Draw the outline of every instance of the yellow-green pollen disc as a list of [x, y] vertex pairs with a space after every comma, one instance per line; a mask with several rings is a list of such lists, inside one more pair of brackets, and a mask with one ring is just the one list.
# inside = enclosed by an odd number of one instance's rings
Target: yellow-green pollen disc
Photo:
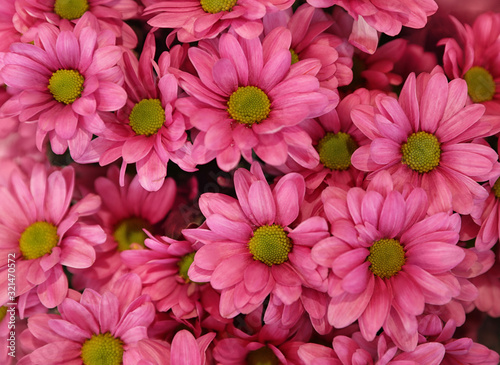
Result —
[[316, 147], [320, 157], [320, 161], [324, 166], [333, 170], [347, 170], [351, 165], [351, 157], [353, 152], [359, 147], [349, 134], [343, 132], [335, 133], [329, 132], [321, 139]]
[[179, 275], [183, 278], [186, 283], [191, 282], [192, 282], [189, 277], [188, 275], [188, 271], [190, 267], [194, 260], [195, 252], [191, 252], [191, 253], [185, 255], [181, 258], [177, 264], [178, 264], [179, 270]]
[[23, 257], [28, 260], [42, 257], [46, 254], [50, 254], [59, 241], [59, 237], [57, 233], [57, 227], [47, 222], [41, 221], [32, 224], [24, 230], [19, 240], [19, 247]]
[[237, 1], [238, 0], [201, 0], [200, 3], [201, 5], [203, 10], [208, 13], [215, 14], [224, 11], [231, 11], [234, 6], [236, 5]]
[[299, 59], [298, 55], [294, 50], [290, 48], [291, 58], [291, 63], [292, 65], [298, 62], [299, 62]]
[[440, 143], [435, 135], [422, 131], [420, 131], [409, 136], [406, 143], [402, 145], [401, 151], [402, 153], [402, 163], [408, 165], [408, 167], [417, 172], [422, 173], [429, 172], [439, 165], [441, 152]]
[[500, 178], [498, 178], [492, 188], [492, 192], [493, 192], [496, 198], [500, 198]]
[[239, 87], [236, 91], [232, 93], [227, 104], [228, 108], [227, 110], [231, 118], [240, 123], [250, 126], [256, 123], [258, 123], [266, 119], [269, 115], [271, 103], [264, 91], [254, 86], [247, 86], [245, 87]]
[[366, 258], [371, 264], [370, 269], [373, 273], [383, 279], [392, 277], [400, 271], [405, 262], [405, 253], [403, 248], [399, 241], [395, 239], [382, 239], [373, 243], [369, 250], [371, 254]]
[[270, 348], [266, 346], [264, 346], [259, 349], [249, 352], [246, 358], [246, 365], [279, 365], [280, 361], [278, 358]]
[[1, 306], [0, 309], [0, 322], [5, 318], [7, 311], [7, 306]]
[[119, 339], [114, 337], [108, 332], [101, 334], [95, 334], [84, 342], [81, 349], [81, 357], [84, 365], [119, 365], [123, 363], [123, 342]]
[[88, 0], [56, 0], [54, 4], [54, 12], [62, 18], [70, 20], [77, 19], [81, 17], [89, 8]]
[[468, 89], [468, 93], [474, 102], [482, 102], [492, 100], [496, 90], [496, 85], [491, 74], [487, 70], [482, 67], [478, 66], [474, 66], [467, 71], [464, 76]]
[[273, 224], [273, 225], [262, 226], [254, 231], [254, 235], [249, 241], [248, 245], [250, 253], [252, 253], [254, 260], [258, 260], [269, 266], [276, 264], [280, 264], [288, 260], [288, 254], [292, 248], [292, 244], [286, 233], [280, 225]]
[[70, 69], [59, 69], [53, 73], [49, 81], [48, 88], [56, 101], [66, 104], [70, 104], [80, 97], [83, 90], [84, 78], [78, 71]]
[[135, 104], [129, 116], [129, 123], [133, 131], [138, 135], [144, 135], [149, 136], [154, 134], [165, 124], [165, 111], [163, 108], [159, 99], [144, 99]]
[[116, 225], [113, 234], [114, 239], [118, 244], [118, 250], [121, 251], [138, 248], [145, 247], [144, 241], [148, 237], [143, 229], [151, 230], [151, 225], [147, 222], [141, 218], [131, 217], [133, 218], [128, 218], [121, 221]]

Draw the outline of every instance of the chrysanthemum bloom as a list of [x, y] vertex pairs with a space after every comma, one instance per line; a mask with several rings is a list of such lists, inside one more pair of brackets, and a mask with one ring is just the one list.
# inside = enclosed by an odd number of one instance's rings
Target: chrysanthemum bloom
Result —
[[442, 343], [444, 346], [445, 354], [441, 364], [446, 365], [453, 365], [457, 364], [470, 365], [474, 364], [497, 365], [500, 360], [499, 354], [483, 345], [475, 342], [470, 338], [465, 337], [458, 339], [452, 338], [455, 332], [456, 324], [452, 321], [448, 321], [443, 327], [443, 323], [433, 315], [422, 317], [419, 324], [419, 331], [426, 339], [430, 343]]
[[107, 177], [98, 177], [95, 182], [95, 189], [102, 200], [102, 208], [96, 213], [107, 235], [107, 241], [98, 248], [95, 265], [86, 270], [71, 270], [74, 275], [72, 281], [74, 287], [79, 289], [90, 288], [99, 291], [108, 286], [110, 281], [118, 279], [121, 274], [129, 270], [123, 263], [120, 257], [120, 253], [126, 250], [144, 248], [144, 241], [148, 237], [144, 229], [153, 234], [159, 233], [158, 226], [170, 210], [174, 201], [176, 193], [176, 184], [171, 178], [167, 178], [161, 189], [155, 192], [149, 192], [143, 189], [138, 180], [138, 176], [132, 177], [126, 174], [123, 186], [119, 185], [119, 172], [117, 166], [112, 166], [108, 171]]
[[500, 110], [500, 62], [498, 55], [500, 48], [500, 14], [488, 12], [477, 17], [472, 26], [460, 23], [456, 18], [451, 17], [456, 29], [456, 38], [450, 38], [442, 39], [438, 44], [445, 46], [443, 62], [446, 75], [451, 79], [461, 78], [467, 82], [469, 98], [471, 102], [483, 104], [486, 108], [486, 114], [499, 116]]
[[[36, 288], [39, 299], [47, 308], [52, 308], [60, 304], [67, 294], [68, 282], [63, 266], [70, 268], [88, 268], [94, 263], [95, 257], [94, 246], [104, 242], [105, 236], [101, 226], [85, 224], [81, 218], [93, 214], [99, 209], [101, 201], [97, 195], [89, 194], [70, 207], [74, 185], [74, 170], [70, 167], [48, 173], [45, 167], [40, 164], [34, 167], [30, 179], [25, 179], [17, 170], [12, 173], [9, 187], [0, 186], [0, 200], [3, 206], [0, 215], [1, 252], [5, 252], [0, 265], [1, 283], [7, 289], [7, 264], [8, 258], [16, 260], [16, 297], [26, 295], [32, 288]], [[3, 289], [0, 293], [0, 304], [8, 302], [8, 291]]]
[[252, 150], [265, 162], [274, 166], [282, 165], [289, 156], [305, 168], [317, 165], [318, 155], [312, 145], [311, 138], [297, 125], [304, 119], [318, 116], [332, 109], [338, 101], [338, 96], [335, 92], [321, 87], [316, 76], [321, 67], [320, 60], [310, 59], [291, 64], [291, 32], [283, 27], [277, 27], [262, 40], [258, 38], [246, 40], [229, 33], [223, 34], [220, 38], [217, 51], [209, 42], [200, 42], [198, 47], [189, 48], [189, 58], [198, 72], [199, 78], [187, 73], [180, 74], [180, 85], [191, 97], [178, 99], [177, 108], [190, 118], [190, 123], [200, 131], [193, 143], [193, 159], [202, 165], [215, 158], [219, 167], [225, 171], [233, 170], [242, 156], [248, 161], [252, 161]]
[[242, 37], [250, 39], [260, 36], [263, 30], [262, 19], [267, 13], [286, 9], [292, 6], [294, 0], [214, 0], [183, 0], [176, 2], [157, 0], [145, 9], [143, 16], [150, 17], [148, 24], [154, 27], [163, 28], [172, 28], [173, 30], [167, 38], [167, 46], [171, 43], [175, 34], [180, 42], [188, 43], [204, 39], [213, 39], [229, 27]]
[[223, 317], [230, 318], [240, 313], [249, 313], [262, 304], [265, 298], [271, 293], [279, 297], [283, 303], [290, 304], [298, 300], [302, 293], [303, 286], [326, 291], [326, 268], [320, 268], [310, 258], [311, 246], [328, 235], [326, 220], [320, 217], [313, 217], [300, 222], [294, 222], [298, 216], [300, 206], [304, 200], [305, 186], [303, 178], [297, 173], [287, 174], [271, 189], [266, 181], [259, 164], [254, 162], [250, 171], [238, 168], [234, 177], [237, 199], [218, 193], [205, 193], [200, 198], [200, 208], [206, 219], [206, 228], [187, 229], [182, 232], [186, 236], [206, 244], [197, 251], [188, 273], [189, 278], [196, 282], [210, 282], [213, 288], [221, 292], [220, 312]]
[[445, 350], [443, 345], [439, 343], [426, 343], [418, 345], [414, 350], [406, 352], [402, 352], [392, 343], [388, 337], [383, 334], [377, 337], [371, 342], [366, 342], [359, 332], [353, 334], [351, 338], [343, 335], [334, 337], [332, 345], [333, 349], [325, 346], [313, 343], [309, 343], [301, 345], [298, 351], [299, 358], [307, 365], [324, 364], [355, 365], [353, 364], [380, 365], [389, 365], [416, 364], [437, 365], [441, 364]]
[[377, 47], [378, 41], [378, 32], [384, 33], [390, 36], [394, 36], [400, 33], [402, 26], [419, 29], [424, 27], [427, 22], [427, 17], [437, 12], [438, 6], [434, 0], [409, 0], [403, 1], [383, 2], [375, 0], [358, 1], [348, 0], [306, 0], [309, 4], [315, 7], [324, 8], [337, 5], [345, 9], [353, 19], [352, 29], [349, 41], [354, 45], [363, 51], [369, 53], [374, 53]]
[[487, 191], [476, 182], [488, 180], [498, 157], [496, 152], [491, 148], [478, 143], [470, 143], [473, 139], [488, 135], [492, 132], [492, 125], [486, 121], [481, 120], [485, 107], [479, 104], [467, 105], [467, 87], [464, 80], [458, 79], [448, 82], [444, 74], [436, 68], [431, 74], [423, 73], [416, 78], [412, 73], [406, 81], [398, 99], [388, 96], [381, 95], [376, 98], [374, 106], [362, 105], [354, 108], [351, 115], [353, 123], [371, 140], [370, 144], [358, 148], [351, 157], [352, 166], [371, 173], [366, 178], [371, 179], [382, 170], [389, 171], [394, 181], [396, 189], [400, 189], [408, 182], [415, 186], [421, 187], [427, 192], [432, 212], [453, 210], [462, 214], [468, 214], [472, 211], [474, 200], [485, 200], [488, 195]]
[[163, 52], [157, 65], [153, 60], [156, 48], [154, 35], [151, 31], [146, 38], [139, 62], [131, 53], [124, 53], [124, 66], [125, 82], [124, 86], [128, 96], [125, 106], [114, 114], [109, 113], [101, 115], [106, 125], [104, 129], [96, 133], [99, 137], [90, 142], [90, 147], [81, 158], [75, 161], [82, 163], [98, 162], [102, 165], [108, 165], [119, 158], [123, 158], [121, 174], [125, 174], [126, 165], [135, 163], [140, 184], [148, 191], [158, 191], [164, 183], [167, 172], [167, 165], [170, 159], [186, 171], [195, 171], [195, 164], [189, 156], [190, 145], [186, 142], [187, 138], [183, 114], [174, 109], [174, 104], [177, 98], [178, 88], [177, 80], [168, 70], [171, 65], [171, 58], [168, 52]]
[[186, 240], [178, 241], [164, 236], [160, 238], [148, 238], [143, 242], [149, 250], [130, 250], [122, 252], [121, 257], [125, 265], [140, 276], [143, 284], [143, 294], [149, 294], [158, 311], [166, 312], [171, 309], [176, 317], [183, 319], [197, 317], [201, 307], [198, 303], [205, 283], [198, 283], [191, 281], [187, 274], [195, 255], [196, 247], [202, 244], [194, 245]]
[[389, 174], [384, 172], [371, 182], [367, 191], [357, 187], [351, 188], [347, 193], [342, 188], [328, 187], [323, 194], [326, 215], [331, 224], [332, 237], [324, 239], [312, 248], [312, 259], [320, 265], [331, 268], [328, 292], [331, 298], [328, 310], [328, 320], [335, 328], [342, 328], [358, 320], [361, 332], [368, 341], [373, 340], [381, 326], [401, 350], [414, 351], [418, 339], [416, 315], [422, 314], [425, 304], [444, 305], [460, 293], [460, 282], [450, 271], [462, 261], [465, 255], [462, 248], [456, 246], [459, 237], [460, 215], [441, 212], [429, 216], [425, 215], [429, 205], [427, 196], [421, 188], [407, 189], [402, 193], [395, 191]]
[[91, 289], [86, 289], [79, 299], [67, 298], [57, 307], [60, 314], [39, 314], [32, 316], [28, 319], [28, 329], [21, 334], [23, 345], [32, 352], [19, 360], [18, 364], [82, 364], [86, 365], [117, 364], [136, 364], [128, 358], [128, 349], [136, 347], [148, 346], [148, 340], [147, 329], [154, 319], [155, 309], [147, 295], [141, 295], [141, 286], [139, 278], [130, 273], [115, 284], [110, 290], [101, 295]]
[[92, 16], [89, 12], [88, 17], [82, 18], [73, 30], [68, 30], [69, 23], [61, 30], [55, 26], [47, 23], [39, 26], [39, 38], [36, 44], [15, 43], [11, 45], [11, 51], [4, 56], [5, 65], [0, 72], [5, 83], [18, 92], [0, 107], [0, 117], [18, 116], [21, 122], [38, 122], [37, 137], [37, 145], [40, 150], [47, 135], [49, 137], [52, 149], [56, 154], [63, 154], [68, 147], [73, 158], [79, 158], [88, 146], [93, 134], [103, 129], [104, 125], [97, 112], [115, 111], [123, 106], [126, 100], [126, 93], [121, 86], [123, 79], [121, 71], [116, 64], [121, 59], [122, 49], [115, 45], [115, 37], [108, 31], [99, 31], [89, 26], [81, 26]]
[[352, 80], [352, 64], [353, 47], [348, 43], [335, 35], [324, 32], [334, 23], [331, 17], [327, 17], [323, 10], [314, 8], [307, 4], [302, 4], [292, 15], [292, 10], [271, 13], [264, 17], [264, 34], [268, 34], [275, 28], [279, 26], [285, 27], [291, 31], [292, 39], [290, 51], [292, 55], [292, 64], [304, 59], [313, 58], [319, 59], [321, 63], [321, 69], [316, 75], [322, 86], [335, 90], [340, 86], [348, 85]]
[[[75, 23], [87, 13], [94, 15], [101, 29], [106, 29], [113, 32], [115, 36], [119, 41], [117, 43], [127, 48], [132, 49], [137, 46], [137, 36], [131, 27], [122, 20], [131, 19], [137, 17], [139, 13], [139, 7], [136, 1], [132, 0], [21, 0], [15, 0], [18, 15], [15, 20], [17, 29], [27, 28], [29, 34], [34, 23], [48, 22], [59, 27], [65, 19]], [[28, 40], [26, 35], [24, 35], [23, 41], [27, 42]]]

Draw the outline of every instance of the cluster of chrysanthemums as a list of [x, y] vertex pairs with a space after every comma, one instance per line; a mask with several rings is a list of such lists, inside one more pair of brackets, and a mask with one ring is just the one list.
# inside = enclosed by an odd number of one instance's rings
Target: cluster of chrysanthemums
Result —
[[[484, 12], [469, 24], [457, 18], [440, 15], [438, 0], [200, 0], [4, 0], [0, 7], [0, 208], [0, 364], [171, 365], [478, 364], [497, 365], [500, 355], [478, 342], [478, 327], [486, 316], [500, 317], [500, 168], [497, 137], [500, 132], [500, 13]], [[416, 28], [423, 28], [433, 45], [411, 42]], [[434, 16], [449, 25], [447, 35], [430, 23]]]

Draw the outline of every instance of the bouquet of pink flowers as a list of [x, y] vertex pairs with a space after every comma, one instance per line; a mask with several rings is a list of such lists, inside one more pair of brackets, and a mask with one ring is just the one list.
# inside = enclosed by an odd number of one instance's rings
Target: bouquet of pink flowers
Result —
[[480, 334], [500, 315], [500, 164], [498, 156], [500, 129], [500, 6], [494, 1], [463, 2], [424, 0], [4, 0], [0, 12], [0, 160], [0, 364], [168, 365], [322, 365], [499, 364], [499, 337], [490, 341]]

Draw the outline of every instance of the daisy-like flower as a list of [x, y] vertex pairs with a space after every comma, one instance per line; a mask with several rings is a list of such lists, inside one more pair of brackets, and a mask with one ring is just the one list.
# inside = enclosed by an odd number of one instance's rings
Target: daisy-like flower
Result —
[[37, 137], [37, 145], [40, 150], [47, 135], [49, 137], [52, 149], [56, 154], [63, 154], [68, 147], [73, 158], [79, 158], [88, 146], [93, 134], [103, 129], [104, 125], [97, 112], [101, 111], [105, 112], [114, 111], [122, 107], [126, 100], [126, 91], [120, 86], [124, 80], [121, 71], [116, 64], [121, 59], [122, 49], [115, 45], [115, 37], [108, 31], [99, 31], [90, 26], [85, 26], [92, 15], [88, 13], [87, 19], [82, 18], [73, 30], [61, 30], [55, 26], [47, 23], [39, 26], [39, 38], [35, 44], [15, 43], [11, 45], [10, 52], [4, 55], [4, 67], [0, 70], [0, 75], [6, 84], [17, 91], [0, 109], [0, 116], [7, 117], [18, 116], [21, 122], [38, 122]]
[[310, 258], [311, 246], [328, 235], [326, 221], [320, 217], [313, 217], [300, 222], [294, 222], [298, 216], [300, 206], [304, 200], [305, 186], [303, 178], [297, 173], [287, 174], [271, 189], [265, 179], [259, 164], [254, 162], [250, 171], [238, 168], [234, 177], [237, 199], [218, 193], [205, 193], [200, 198], [200, 209], [207, 219], [202, 228], [182, 230], [185, 236], [205, 243], [196, 253], [188, 273], [189, 278], [196, 282], [210, 282], [213, 288], [221, 292], [220, 312], [223, 317], [230, 318], [240, 313], [249, 313], [262, 304], [269, 293], [274, 293], [283, 303], [290, 304], [298, 300], [304, 286], [326, 291], [326, 268], [319, 268]]
[[[140, 184], [148, 191], [157, 191], [163, 186], [167, 172], [167, 165], [170, 159], [186, 171], [195, 171], [195, 164], [190, 157], [190, 143], [188, 146], [183, 115], [174, 108], [174, 104], [177, 98], [178, 88], [177, 80], [168, 70], [171, 65], [171, 55], [167, 52], [163, 52], [157, 65], [153, 60], [156, 50], [154, 33], [150, 32], [146, 38], [139, 62], [131, 53], [124, 53], [124, 61], [125, 87], [128, 97], [125, 106], [114, 114], [109, 113], [102, 116], [105, 123], [105, 129], [96, 133], [99, 137], [93, 140], [84, 155], [75, 161], [82, 163], [98, 162], [102, 165], [107, 165], [119, 158], [123, 157], [122, 172], [123, 176], [127, 164], [135, 163]], [[180, 51], [179, 46], [171, 52]], [[153, 72], [154, 68], [158, 75]]]
[[423, 73], [416, 78], [414, 74], [410, 74], [405, 83], [398, 99], [390, 96], [380, 95], [375, 99], [375, 106], [364, 105], [355, 107], [351, 113], [353, 122], [372, 142], [359, 148], [351, 156], [352, 165], [360, 170], [370, 172], [366, 178], [371, 179], [382, 170], [389, 171], [395, 183], [396, 189], [400, 189], [408, 182], [425, 190], [429, 196], [432, 212], [452, 210], [462, 214], [468, 214], [472, 211], [474, 201], [487, 199], [488, 192], [476, 182], [488, 180], [498, 157], [496, 152], [488, 146], [470, 142], [476, 138], [492, 134], [492, 123], [481, 120], [485, 107], [479, 104], [467, 105], [467, 87], [464, 80], [458, 79], [448, 82], [445, 75], [436, 68], [431, 74]]
[[27, 29], [29, 33], [33, 33], [32, 25], [44, 22], [48, 22], [59, 27], [64, 20], [67, 20], [75, 23], [87, 13], [91, 13], [96, 19], [101, 29], [106, 29], [113, 32], [120, 44], [127, 48], [132, 49], [137, 46], [137, 36], [131, 27], [122, 20], [136, 18], [139, 13], [139, 7], [136, 1], [132, 0], [21, 0], [15, 0], [18, 15], [16, 18], [16, 25], [18, 29]]
[[425, 304], [444, 305], [460, 293], [460, 282], [450, 271], [462, 261], [465, 255], [462, 248], [456, 246], [459, 237], [460, 215], [441, 212], [427, 216], [428, 198], [421, 188], [405, 189], [404, 194], [394, 190], [389, 173], [383, 172], [368, 186], [368, 191], [355, 187], [346, 192], [342, 188], [328, 187], [323, 194], [326, 215], [331, 224], [332, 237], [324, 239], [312, 248], [312, 259], [320, 265], [331, 268], [328, 292], [331, 298], [328, 310], [328, 320], [335, 328], [343, 328], [358, 320], [361, 332], [368, 341], [373, 340], [381, 326], [401, 350], [411, 351], [416, 348], [418, 337], [416, 316], [423, 313]]
[[[26, 179], [17, 170], [12, 172], [9, 186], [0, 186], [0, 195], [3, 206], [8, 208], [1, 209], [0, 217], [1, 251], [5, 253], [0, 264], [1, 284], [7, 286], [7, 257], [16, 259], [16, 296], [28, 295], [29, 291], [36, 287], [38, 296], [43, 305], [49, 308], [59, 305], [68, 293], [68, 283], [66, 275], [63, 271], [63, 266], [69, 268], [88, 268], [94, 263], [95, 257], [94, 246], [104, 242], [105, 235], [101, 227], [84, 223], [81, 218], [93, 214], [99, 209], [101, 201], [98, 196], [89, 194], [70, 207], [74, 184], [74, 170], [70, 167], [48, 173], [43, 165], [38, 164], [33, 167], [30, 179]], [[5, 289], [0, 294], [0, 304], [6, 303], [10, 297]]]
[[198, 72], [199, 78], [187, 73], [180, 73], [180, 85], [191, 97], [178, 99], [177, 108], [190, 118], [190, 123], [200, 131], [193, 143], [193, 159], [200, 164], [206, 163], [216, 157], [218, 166], [225, 171], [233, 170], [242, 156], [248, 161], [252, 162], [252, 150], [265, 162], [274, 166], [282, 165], [289, 156], [305, 168], [317, 165], [318, 156], [307, 133], [297, 125], [304, 119], [318, 116], [332, 109], [338, 101], [338, 95], [330, 90], [321, 87], [316, 76], [321, 67], [320, 60], [310, 59], [291, 64], [291, 32], [283, 27], [277, 27], [261, 41], [258, 37], [251, 40], [243, 39], [228, 33], [222, 35], [218, 43], [218, 51], [208, 42], [200, 42], [198, 47], [189, 48], [189, 58]]
[[31, 316], [28, 320], [28, 329], [21, 334], [21, 341], [31, 352], [19, 360], [18, 364], [73, 364], [96, 365], [108, 364], [113, 365], [134, 363], [129, 360], [128, 350], [138, 347], [148, 347], [149, 343], [147, 329], [154, 319], [155, 309], [147, 295], [141, 295], [141, 288], [140, 279], [132, 273], [121, 278], [110, 290], [101, 295], [91, 289], [87, 289], [75, 298], [67, 298], [57, 307], [59, 314], [39, 314]]
[[176, 194], [176, 185], [172, 178], [167, 178], [161, 189], [155, 192], [149, 192], [142, 188], [138, 180], [138, 176], [131, 177], [127, 174], [124, 178], [123, 187], [119, 183], [119, 172], [117, 166], [112, 166], [108, 171], [107, 177], [98, 177], [95, 182], [95, 190], [102, 200], [102, 207], [96, 214], [107, 235], [106, 242], [97, 249], [96, 262], [92, 267], [84, 270], [70, 270], [74, 275], [72, 281], [74, 287], [79, 289], [88, 288], [101, 291], [129, 270], [123, 263], [120, 256], [121, 252], [131, 249], [141, 249], [145, 247], [144, 242], [148, 236], [144, 230], [154, 234], [160, 233], [159, 226], [173, 205]]
[[450, 79], [462, 78], [467, 82], [468, 92], [471, 102], [484, 104], [486, 108], [486, 114], [496, 115], [500, 114], [500, 61], [497, 56], [500, 49], [500, 14], [487, 12], [478, 16], [472, 26], [460, 23], [456, 18], [451, 17], [457, 33], [456, 38], [444, 38], [438, 44], [445, 46], [443, 58], [444, 70]]
[[164, 28], [174, 28], [167, 38], [167, 46], [173, 41], [173, 37], [177, 35], [178, 40], [185, 43], [214, 38], [229, 27], [242, 37], [249, 39], [258, 37], [263, 31], [262, 18], [269, 12], [283, 10], [292, 6], [294, 0], [181, 0], [180, 2], [162, 1], [156, 1], [145, 9], [143, 15], [150, 18], [147, 23], [153, 27]]

